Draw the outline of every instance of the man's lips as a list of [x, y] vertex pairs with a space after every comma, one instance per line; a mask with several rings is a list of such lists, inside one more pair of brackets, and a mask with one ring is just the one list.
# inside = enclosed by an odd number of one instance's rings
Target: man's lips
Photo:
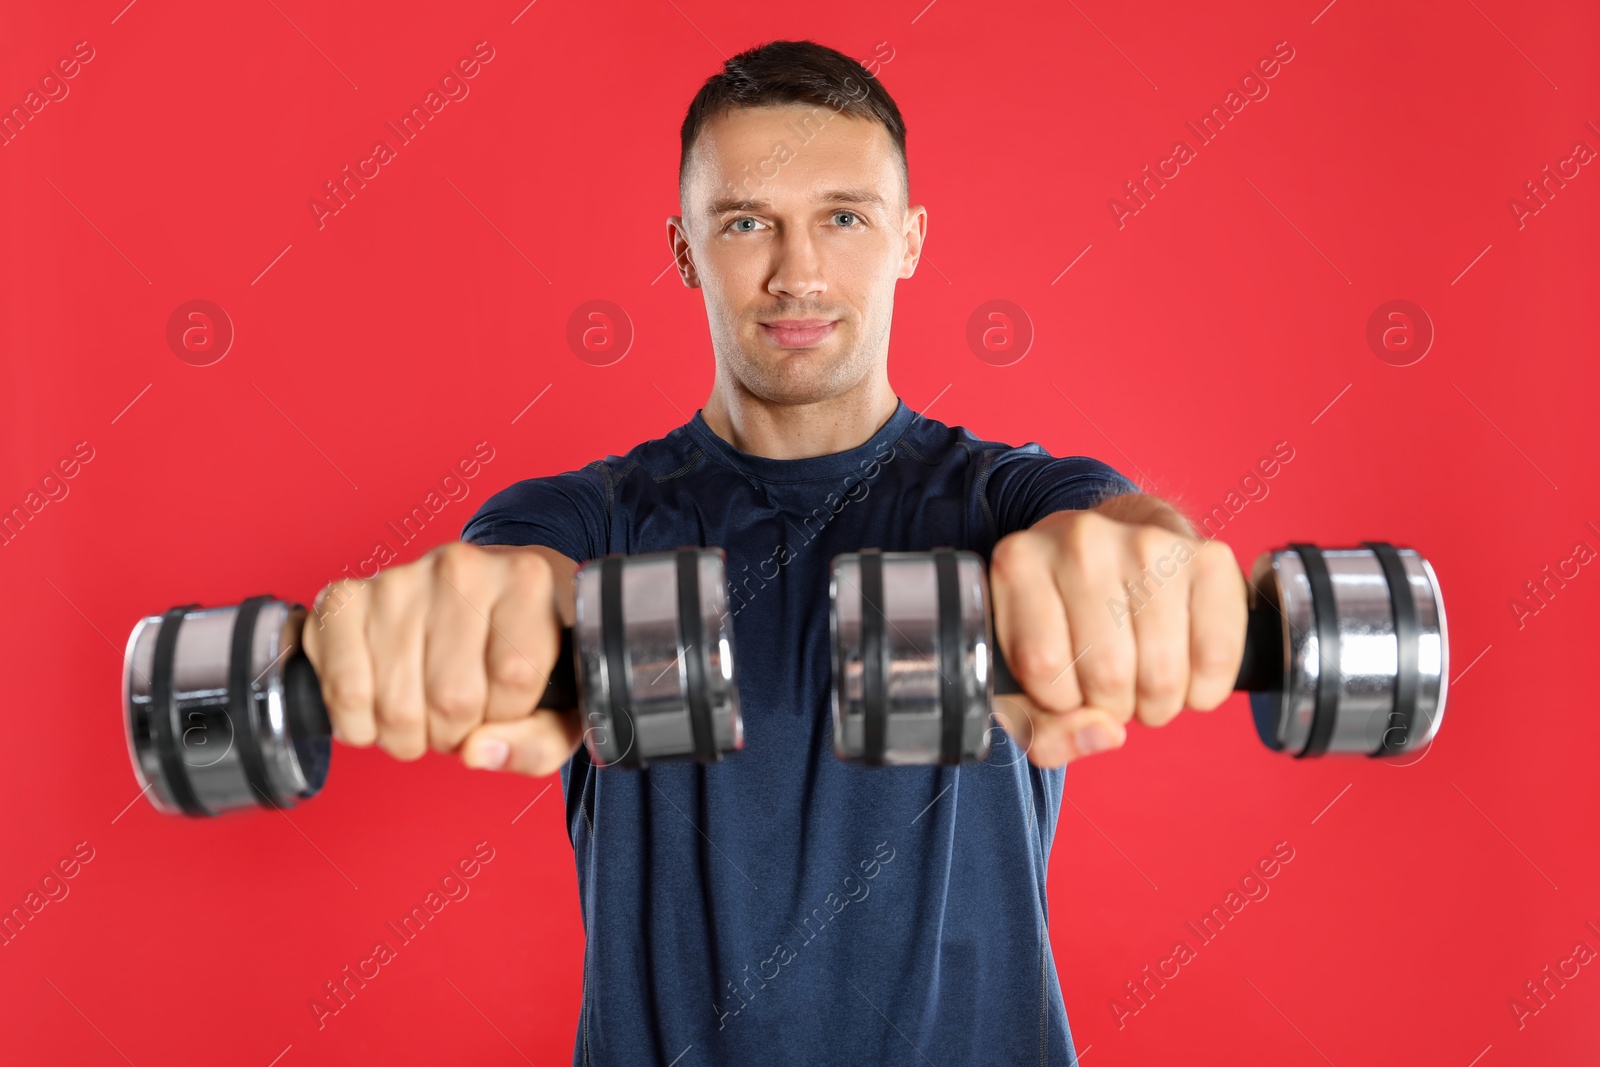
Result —
[[776, 320], [760, 324], [768, 337], [782, 348], [802, 348], [817, 344], [832, 333], [836, 324], [835, 320]]

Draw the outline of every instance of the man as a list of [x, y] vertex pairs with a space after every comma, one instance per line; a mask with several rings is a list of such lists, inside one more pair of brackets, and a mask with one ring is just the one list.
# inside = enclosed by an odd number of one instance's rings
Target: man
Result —
[[[1047, 937], [1045, 876], [1067, 761], [1123, 745], [1129, 720], [1161, 726], [1185, 707], [1210, 711], [1229, 695], [1243, 655], [1245, 581], [1227, 546], [1197, 539], [1185, 518], [1100, 461], [989, 442], [911, 411], [889, 388], [887, 358], [895, 282], [914, 274], [927, 227], [926, 209], [910, 203], [902, 118], [887, 91], [854, 60], [811, 42], [775, 42], [734, 57], [696, 95], [681, 130], [681, 213], [666, 226], [684, 285], [703, 290], [717, 368], [710, 397], [693, 419], [660, 438], [574, 471], [522, 481], [489, 498], [454, 543], [356, 586], [306, 637], [339, 738], [413, 760], [429, 749], [459, 753], [467, 766], [562, 776], [587, 938], [575, 1064], [1073, 1063], [1076, 1058]], [[988, 558], [998, 640], [1028, 696], [1003, 709], [1010, 740], [979, 765], [870, 767], [838, 761], [831, 748], [826, 574], [833, 556], [863, 547], [920, 551], [950, 544]], [[572, 576], [579, 562], [609, 553], [641, 554], [690, 544], [721, 546], [727, 555], [746, 746], [719, 764], [659, 763], [641, 771], [595, 769], [586, 754], [576, 713], [532, 710], [556, 656], [558, 625], [573, 621]]]

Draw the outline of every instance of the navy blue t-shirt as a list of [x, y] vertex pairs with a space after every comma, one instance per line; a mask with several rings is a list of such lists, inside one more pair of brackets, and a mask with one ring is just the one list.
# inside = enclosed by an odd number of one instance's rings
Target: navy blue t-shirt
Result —
[[580, 563], [610, 553], [652, 553], [688, 545], [721, 546], [726, 557], [744, 747], [719, 763], [665, 762], [640, 770], [594, 767], [581, 747], [561, 772], [586, 934], [583, 1000], [574, 1052], [576, 1065], [833, 1064], [1070, 1064], [1076, 1059], [1046, 929], [1046, 872], [1065, 772], [1034, 767], [1000, 729], [988, 760], [961, 766], [860, 766], [839, 760], [832, 748], [827, 568], [834, 555], [869, 547], [908, 552], [953, 545], [989, 557], [996, 540], [1057, 510], [1081, 509], [1138, 487], [1107, 464], [1085, 457], [1053, 458], [1035, 442], [1013, 448], [917, 414], [902, 401], [889, 421], [863, 445], [841, 453], [786, 461], [746, 454], [714, 434], [699, 414], [664, 436], [574, 471], [521, 481], [487, 499], [461, 536], [482, 545], [544, 544]]

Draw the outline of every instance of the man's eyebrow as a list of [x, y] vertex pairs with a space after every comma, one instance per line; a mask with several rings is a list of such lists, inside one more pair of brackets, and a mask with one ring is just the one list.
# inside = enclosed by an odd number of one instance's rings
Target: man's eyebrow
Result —
[[[887, 206], [884, 198], [874, 191], [866, 188], [845, 188], [825, 191], [814, 198], [816, 202], [824, 204], [872, 204], [882, 207]], [[771, 201], [734, 197], [724, 197], [713, 200], [707, 207], [707, 215], [716, 216], [731, 212], [754, 211], [770, 211], [772, 207]]]

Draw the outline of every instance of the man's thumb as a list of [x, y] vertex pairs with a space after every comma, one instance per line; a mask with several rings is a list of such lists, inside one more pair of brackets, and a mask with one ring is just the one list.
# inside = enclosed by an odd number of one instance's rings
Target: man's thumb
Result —
[[459, 749], [463, 763], [470, 768], [507, 771], [537, 777], [557, 772], [572, 754], [581, 736], [565, 715], [546, 709], [539, 709], [527, 718], [480, 725], [468, 734]]

